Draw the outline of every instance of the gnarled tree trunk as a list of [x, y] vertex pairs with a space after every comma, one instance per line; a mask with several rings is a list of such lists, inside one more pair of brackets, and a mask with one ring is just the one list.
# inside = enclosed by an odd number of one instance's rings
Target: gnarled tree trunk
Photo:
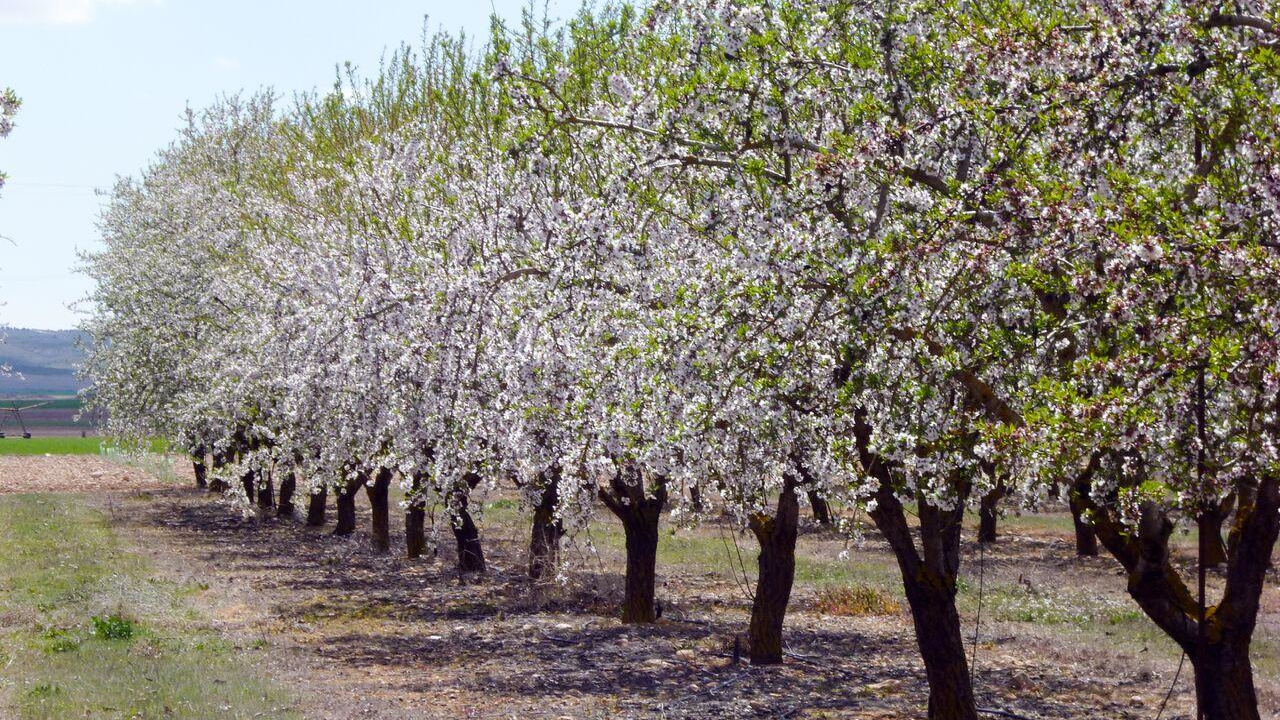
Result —
[[306, 522], [306, 526], [319, 527], [324, 525], [326, 518], [326, 511], [328, 488], [327, 484], [315, 490], [309, 496]]
[[936, 508], [917, 492], [920, 545], [918, 549], [904, 508], [894, 491], [896, 485], [890, 463], [869, 449], [871, 429], [864, 419], [866, 413], [859, 411], [855, 426], [855, 437], [862, 465], [878, 482], [872, 519], [892, 549], [900, 569], [921, 655], [929, 682], [928, 716], [929, 720], [977, 720], [977, 713], [955, 601], [959, 563], [960, 537], [964, 508], [971, 486], [967, 480], [958, 476], [952, 480], [956, 495], [956, 507], [950, 510]]
[[795, 548], [798, 530], [799, 505], [795, 490], [797, 485], [792, 478], [788, 477], [780, 494], [775, 515], [757, 514], [750, 517], [750, 527], [759, 542], [758, 577], [748, 633], [750, 662], [756, 665], [781, 663], [783, 659], [783, 631], [785, 615], [794, 581], [795, 565]]
[[539, 492], [539, 501], [533, 512], [529, 553], [528, 575], [531, 579], [542, 580], [552, 578], [558, 570], [560, 542], [564, 534], [563, 526], [556, 512], [558, 503], [559, 468], [553, 467], [539, 474], [535, 485]]
[[451, 511], [453, 515], [452, 529], [455, 537], [458, 559], [459, 572], [484, 572], [486, 568], [480, 536], [477, 528], [469, 512], [469, 493], [480, 483], [480, 477], [473, 473], [468, 473], [454, 490]]
[[367, 479], [367, 474], [362, 472], [358, 478], [346, 482], [345, 486], [341, 488], [336, 498], [337, 512], [337, 521], [332, 535], [339, 536], [348, 536], [354, 533], [356, 529], [356, 494], [360, 487], [364, 485]]
[[1219, 604], [1203, 608], [1204, 624], [1200, 624], [1201, 606], [1171, 561], [1168, 544], [1175, 525], [1155, 501], [1143, 504], [1136, 534], [1110, 513], [1110, 505], [1102, 506], [1086, 497], [1099, 540], [1128, 572], [1128, 591], [1149, 618], [1185, 650], [1194, 667], [1198, 706], [1208, 720], [1260, 720], [1249, 654], [1267, 571], [1270, 567], [1272, 551], [1280, 534], [1280, 477], [1242, 478], [1236, 489], [1237, 512], [1227, 541], [1226, 582]]
[[390, 551], [389, 525], [389, 510], [388, 493], [393, 471], [387, 468], [379, 468], [372, 482], [365, 485], [372, 512], [371, 537], [375, 551], [382, 553]]
[[609, 488], [598, 488], [598, 495], [602, 501], [623, 523], [627, 560], [624, 597], [621, 618], [624, 623], [653, 623], [658, 617], [655, 594], [656, 584], [656, 555], [658, 543], [658, 528], [662, 511], [668, 498], [665, 478], [656, 479], [652, 492], [646, 492], [644, 479], [638, 471], [631, 469], [626, 472], [617, 472], [611, 480]]

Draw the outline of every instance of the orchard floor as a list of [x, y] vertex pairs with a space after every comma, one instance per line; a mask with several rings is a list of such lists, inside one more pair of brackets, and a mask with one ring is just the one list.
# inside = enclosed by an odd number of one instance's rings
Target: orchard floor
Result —
[[[860, 544], [808, 526], [801, 531], [796, 585], [786, 627], [790, 655], [782, 667], [754, 668], [733, 662], [734, 637], [745, 629], [754, 541], [717, 526], [663, 533], [658, 568], [663, 617], [655, 627], [622, 626], [612, 615], [621, 593], [622, 537], [609, 517], [565, 550], [570, 574], [565, 582], [534, 586], [522, 574], [527, 530], [509, 498], [490, 501], [480, 519], [490, 571], [480, 577], [459, 577], [447, 525], [436, 520], [437, 556], [417, 561], [373, 553], [366, 537], [367, 503], [360, 499], [361, 533], [341, 539], [293, 520], [259, 518], [187, 486], [187, 471], [137, 487], [92, 485], [79, 501], [107, 511], [113, 531], [168, 581], [194, 590], [189, 599], [216, 629], [239, 646], [254, 647], [254, 670], [294, 694], [290, 708], [313, 718], [832, 718], [923, 718], [927, 691], [909, 617], [902, 609], [877, 615], [831, 616], [818, 611], [818, 596], [828, 588], [859, 586], [903, 605], [892, 558], [872, 530]], [[980, 706], [1024, 718], [1155, 718], [1179, 665], [1179, 652], [1135, 608], [1112, 559], [1073, 557], [1069, 518], [1050, 514], [1005, 518], [1000, 541], [982, 551], [966, 542], [959, 602], [969, 643], [982, 600], [975, 680]], [[1267, 590], [1253, 652], [1264, 717], [1280, 715], [1280, 592], [1274, 579]], [[85, 470], [54, 458], [31, 458], [43, 466], [50, 486], [64, 492]], [[1162, 717], [1194, 717], [1188, 662]], [[0, 464], [0, 491], [4, 490], [6, 467]], [[393, 511], [393, 538], [402, 526]]]

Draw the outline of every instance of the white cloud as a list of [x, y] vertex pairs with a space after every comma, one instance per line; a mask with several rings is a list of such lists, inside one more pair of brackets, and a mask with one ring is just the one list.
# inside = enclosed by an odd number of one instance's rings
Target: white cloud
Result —
[[213, 61], [213, 67], [218, 70], [227, 71], [232, 71], [237, 70], [241, 67], [239, 62], [236, 59], [223, 56], [216, 56]]
[[71, 25], [84, 25], [92, 20], [100, 9], [106, 8], [160, 4], [163, 0], [0, 0], [0, 24]]

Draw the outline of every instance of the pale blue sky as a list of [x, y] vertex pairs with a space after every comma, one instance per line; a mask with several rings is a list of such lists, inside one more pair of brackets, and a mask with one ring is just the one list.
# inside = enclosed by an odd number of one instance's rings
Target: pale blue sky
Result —
[[[68, 306], [89, 292], [89, 280], [73, 272], [77, 250], [96, 247], [95, 221], [101, 201], [93, 189], [110, 187], [115, 176], [136, 174], [157, 150], [173, 139], [187, 103], [200, 108], [222, 94], [269, 85], [284, 94], [332, 85], [335, 65], [346, 61], [372, 71], [386, 50], [420, 39], [426, 17], [431, 28], [464, 29], [479, 43], [486, 37], [490, 12], [515, 20], [525, 0], [367, 0], [363, 2], [331, 0], [0, 0], [0, 88], [11, 86], [24, 101], [14, 132], [0, 143], [0, 168], [10, 177], [0, 195], [0, 235], [12, 242], [0, 241], [0, 325], [58, 330], [75, 326], [78, 316]], [[576, 0], [551, 2], [552, 14], [572, 12]]]

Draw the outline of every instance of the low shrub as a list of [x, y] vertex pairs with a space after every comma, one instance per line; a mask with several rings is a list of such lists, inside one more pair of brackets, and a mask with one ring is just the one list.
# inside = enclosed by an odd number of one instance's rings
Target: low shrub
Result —
[[105, 616], [93, 616], [91, 620], [93, 628], [92, 633], [95, 637], [108, 640], [127, 640], [132, 638], [135, 633], [134, 622], [117, 614]]
[[901, 611], [901, 606], [891, 595], [879, 587], [863, 584], [852, 586], [826, 587], [819, 590], [817, 594], [816, 609], [825, 615], [846, 616], [866, 616], [896, 614]]

